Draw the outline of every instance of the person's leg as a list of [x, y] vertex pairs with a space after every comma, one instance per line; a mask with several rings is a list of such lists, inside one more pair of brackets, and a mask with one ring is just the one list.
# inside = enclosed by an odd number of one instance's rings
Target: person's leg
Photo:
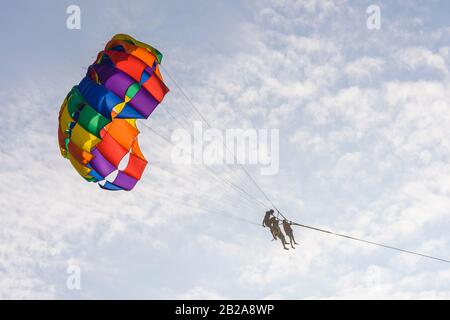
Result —
[[275, 230], [272, 228], [270, 229], [273, 237], [273, 240], [271, 241], [276, 240], [277, 240], [277, 234], [276, 230]]
[[298, 245], [298, 244], [295, 240], [295, 238], [292, 232], [292, 238], [294, 242], [294, 243]]
[[287, 235], [289, 236], [290, 244], [293, 249], [295, 249], [294, 245], [293, 244], [293, 239], [291, 235]]
[[282, 242], [284, 249], [288, 250], [288, 248], [286, 248], [286, 240], [283, 234], [280, 232], [280, 238]]

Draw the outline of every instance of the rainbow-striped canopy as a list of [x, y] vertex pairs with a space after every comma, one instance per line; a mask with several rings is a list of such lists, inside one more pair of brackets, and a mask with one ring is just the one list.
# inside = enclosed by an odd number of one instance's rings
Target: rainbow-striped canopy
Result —
[[89, 67], [86, 75], [78, 85], [73, 87], [62, 104], [59, 115], [58, 137], [61, 154], [70, 161], [73, 166], [82, 177], [91, 182], [98, 182], [101, 187], [108, 190], [131, 190], [141, 178], [147, 162], [139, 147], [137, 137], [139, 133], [136, 124], [137, 119], [148, 118], [169, 90], [164, 83], [158, 66], [161, 62], [162, 54], [156, 49], [125, 34], [118, 34], [112, 38], [98, 55], [94, 63]]

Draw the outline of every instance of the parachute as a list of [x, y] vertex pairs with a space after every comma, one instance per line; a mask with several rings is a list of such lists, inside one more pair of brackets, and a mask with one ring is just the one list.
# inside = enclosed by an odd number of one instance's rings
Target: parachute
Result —
[[162, 54], [150, 45], [140, 42], [126, 34], [116, 34], [106, 45], [104, 50], [99, 53], [93, 64], [89, 67], [86, 75], [79, 84], [73, 87], [64, 100], [59, 113], [58, 139], [61, 155], [68, 159], [77, 172], [87, 181], [98, 183], [100, 187], [109, 190], [131, 190], [141, 178], [148, 162], [142, 153], [137, 139], [139, 132], [136, 123], [138, 119], [147, 119], [163, 99], [168, 90], [158, 67], [162, 59]]

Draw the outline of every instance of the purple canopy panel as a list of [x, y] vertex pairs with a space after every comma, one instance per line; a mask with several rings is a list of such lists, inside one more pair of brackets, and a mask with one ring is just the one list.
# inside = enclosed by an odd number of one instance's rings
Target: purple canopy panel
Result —
[[140, 113], [146, 118], [148, 118], [151, 113], [152, 113], [159, 103], [158, 101], [143, 88], [140, 88], [138, 92], [136, 94], [128, 103], [130, 105], [136, 110]]
[[113, 184], [117, 185], [126, 190], [131, 190], [136, 184], [138, 180], [128, 175], [122, 171], [119, 171], [118, 175], [117, 176], [113, 182]]
[[113, 67], [103, 64], [99, 64], [97, 65], [93, 65], [92, 67], [98, 75], [102, 84], [109, 90], [124, 100], [127, 89], [136, 82], [133, 79], [123, 72]]
[[101, 176], [105, 177], [117, 169], [114, 165], [113, 165], [101, 154], [97, 148], [93, 148], [95, 149], [92, 149], [91, 153], [94, 157], [93, 158], [89, 163], [95, 171], [99, 173]]

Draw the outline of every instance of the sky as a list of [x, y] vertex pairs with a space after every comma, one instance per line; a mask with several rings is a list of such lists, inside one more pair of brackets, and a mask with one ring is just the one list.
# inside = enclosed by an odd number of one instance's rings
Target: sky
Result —
[[[450, 265], [298, 228], [294, 229], [299, 246], [286, 252], [260, 224], [265, 209], [216, 177], [226, 177], [269, 207], [266, 198], [238, 166], [213, 166], [214, 176], [202, 165], [173, 164], [170, 144], [139, 123], [141, 148], [150, 162], [143, 178], [132, 192], [108, 192], [83, 180], [60, 154], [57, 141], [58, 111], [65, 96], [82, 78], [98, 52], [115, 33], [126, 33], [157, 48], [164, 54], [162, 72], [171, 91], [145, 124], [166, 138], [182, 125], [191, 130], [196, 116], [177, 83], [214, 128], [221, 130], [234, 128], [279, 129], [279, 173], [262, 176], [257, 164], [245, 167], [272, 201], [290, 220], [449, 259], [450, 197], [450, 34], [448, 1], [360, 1], [332, 0], [290, 1], [18, 1], [10, 2], [1, 14], [0, 31], [4, 46], [0, 54], [0, 93], [3, 103], [0, 119], [0, 181], [0, 299], [434, 299], [450, 299]], [[77, 4], [81, 10], [81, 30], [68, 30], [66, 7]], [[380, 29], [367, 28], [368, 6], [379, 5], [381, 16]], [[79, 271], [79, 288], [67, 284], [74, 268]]]

